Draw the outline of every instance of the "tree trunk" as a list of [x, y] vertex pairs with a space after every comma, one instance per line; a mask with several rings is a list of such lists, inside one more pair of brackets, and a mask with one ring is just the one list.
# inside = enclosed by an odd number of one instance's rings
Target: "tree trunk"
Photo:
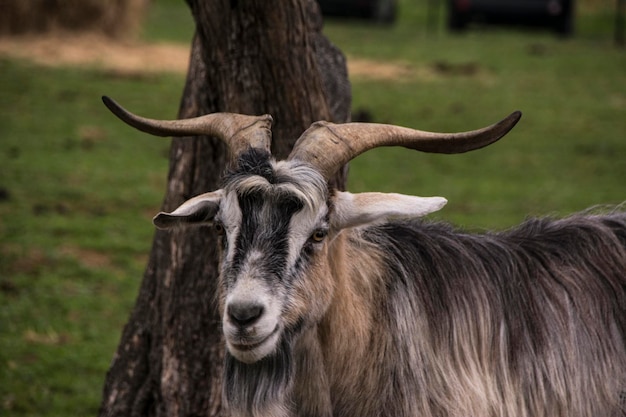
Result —
[[[278, 7], [265, 0], [223, 0], [215, 1], [187, 0], [197, 25], [179, 117], [184, 118], [220, 111], [254, 114], [270, 113], [274, 119], [272, 150], [277, 159], [285, 157], [302, 131], [315, 120], [349, 121], [350, 91], [344, 57], [321, 35], [321, 18], [315, 0], [285, 0]], [[106, 377], [100, 416], [225, 416], [228, 412], [222, 408], [221, 381], [224, 354], [220, 320], [216, 303], [217, 271], [216, 242], [210, 231], [201, 228], [177, 232], [156, 231], [150, 257], [135, 307], [125, 328], [111, 367]], [[218, 181], [227, 161], [227, 149], [213, 137], [175, 139], [171, 147], [169, 181], [162, 210], [170, 211], [192, 196], [218, 188]], [[340, 188], [345, 187], [345, 170], [332, 181]]]

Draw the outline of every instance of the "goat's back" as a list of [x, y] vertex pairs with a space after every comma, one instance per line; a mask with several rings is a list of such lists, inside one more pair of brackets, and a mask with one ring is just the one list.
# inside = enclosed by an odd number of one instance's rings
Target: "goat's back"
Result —
[[366, 377], [377, 378], [393, 387], [379, 402], [389, 415], [454, 416], [554, 416], [580, 417], [625, 415], [619, 401], [620, 392], [626, 391], [626, 213], [604, 215], [577, 215], [560, 220], [534, 219], [506, 232], [477, 235], [457, 231], [444, 224], [401, 221], [369, 228], [358, 233], [358, 246], [371, 245], [370, 249], [379, 251], [385, 270], [383, 287], [385, 292], [375, 332], [388, 334], [371, 340], [372, 350], [384, 349], [386, 360]]

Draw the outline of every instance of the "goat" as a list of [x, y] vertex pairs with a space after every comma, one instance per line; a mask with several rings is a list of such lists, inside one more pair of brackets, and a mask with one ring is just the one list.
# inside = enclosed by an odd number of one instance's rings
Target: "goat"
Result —
[[220, 113], [179, 121], [159, 121], [135, 116], [108, 98], [103, 98], [110, 110], [129, 125], [156, 135], [215, 135], [229, 144], [233, 161], [224, 176], [221, 189], [192, 198], [171, 213], [158, 213], [153, 223], [164, 229], [188, 225], [211, 225], [220, 238], [221, 252], [219, 303], [226, 349], [223, 382], [224, 399], [233, 416], [444, 417], [617, 417], [626, 415], [620, 396], [626, 391], [626, 213], [616, 209], [606, 214], [576, 214], [564, 219], [532, 219], [513, 229], [497, 233], [469, 234], [442, 223], [424, 221], [419, 218], [444, 206], [446, 199], [375, 193], [354, 194], [327, 188], [330, 177], [353, 157], [373, 147], [397, 145], [428, 152], [449, 153], [470, 151], [493, 143], [508, 132], [522, 115], [518, 112], [487, 128], [455, 134], [430, 133], [390, 125], [316, 122], [301, 135], [288, 159], [276, 162], [269, 153], [271, 118]]

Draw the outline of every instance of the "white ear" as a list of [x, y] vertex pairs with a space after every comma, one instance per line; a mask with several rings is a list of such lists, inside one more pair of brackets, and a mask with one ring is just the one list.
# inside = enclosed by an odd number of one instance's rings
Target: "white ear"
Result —
[[410, 218], [421, 217], [441, 209], [448, 201], [443, 197], [421, 197], [390, 193], [364, 193], [354, 194], [347, 192], [337, 192], [334, 203], [336, 208], [332, 221], [332, 226], [339, 229], [384, 221], [391, 218]]
[[213, 192], [202, 194], [188, 200], [171, 213], [160, 212], [152, 219], [155, 226], [161, 229], [167, 229], [183, 225], [206, 224], [211, 223], [219, 208], [221, 198], [223, 194], [222, 190], [218, 190]]

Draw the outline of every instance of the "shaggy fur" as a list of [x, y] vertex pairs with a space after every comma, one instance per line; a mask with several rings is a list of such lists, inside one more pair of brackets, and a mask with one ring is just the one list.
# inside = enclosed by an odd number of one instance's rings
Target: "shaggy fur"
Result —
[[[447, 225], [416, 222], [397, 222], [346, 233], [344, 247], [331, 247], [330, 252], [347, 251], [338, 262], [349, 260], [349, 270], [335, 276], [346, 281], [339, 285], [329, 312], [320, 326], [335, 416], [437, 416], [578, 417], [626, 415], [619, 399], [626, 386], [626, 213], [602, 216], [575, 216], [560, 220], [531, 220], [513, 230], [499, 234], [475, 235], [454, 231]], [[345, 306], [346, 298], [356, 305]]]
[[[334, 199], [318, 172], [292, 161], [273, 163], [268, 154], [253, 152], [243, 155], [237, 169], [227, 175], [215, 223], [224, 231], [220, 305], [228, 344], [223, 388], [226, 402], [234, 416], [305, 417], [620, 417], [626, 415], [620, 396], [626, 389], [626, 212], [599, 215], [581, 214], [560, 220], [534, 219], [504, 233], [468, 234], [447, 225], [416, 220], [392, 221], [338, 230], [333, 228]], [[229, 309], [246, 303], [262, 312], [257, 324], [237, 323]], [[213, 196], [203, 213], [217, 211]]]

